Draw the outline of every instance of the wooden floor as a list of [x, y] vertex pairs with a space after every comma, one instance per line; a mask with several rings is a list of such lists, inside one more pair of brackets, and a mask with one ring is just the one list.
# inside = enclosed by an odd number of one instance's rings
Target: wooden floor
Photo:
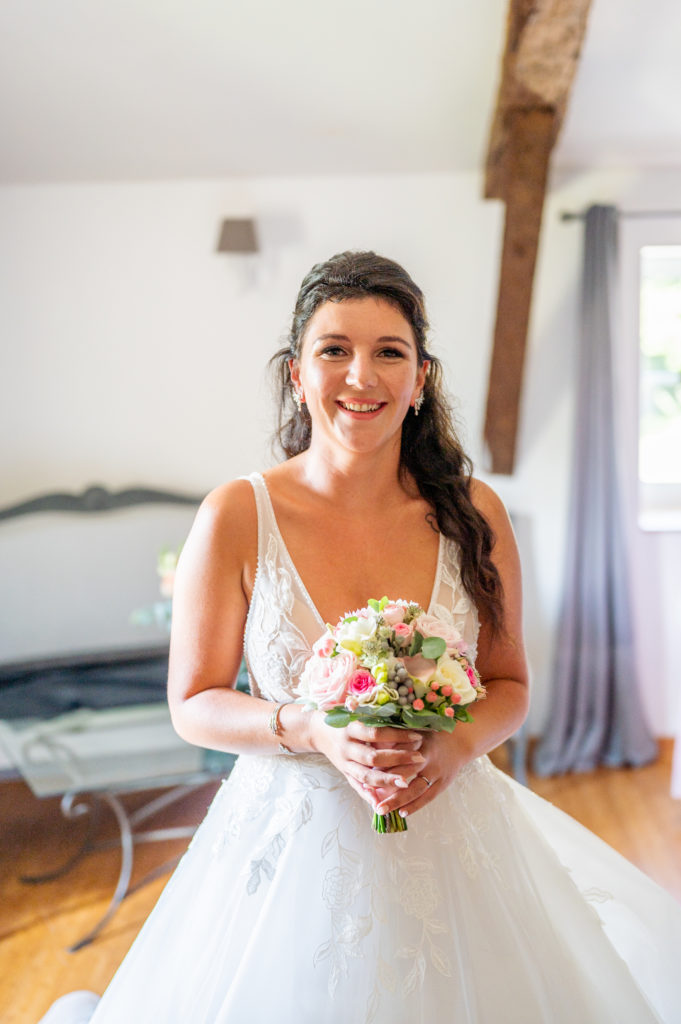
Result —
[[[3, 829], [0, 850], [0, 1021], [4, 1024], [35, 1024], [57, 996], [84, 987], [101, 993], [119, 964], [167, 881], [167, 875], [128, 896], [111, 922], [93, 944], [71, 955], [65, 948], [90, 929], [106, 909], [118, 874], [119, 855], [116, 849], [92, 852], [64, 876], [35, 886], [21, 883], [19, 875], [45, 872], [64, 861], [78, 848], [86, 820], [64, 821], [57, 799], [37, 800], [20, 780], [0, 781], [0, 820]], [[660, 758], [655, 764], [634, 770], [599, 770], [590, 774], [545, 780], [530, 777], [530, 787], [594, 831], [681, 900], [681, 802], [669, 798], [672, 741], [662, 741]], [[154, 826], [198, 823], [217, 786], [206, 786], [154, 821]], [[136, 848], [134, 880], [185, 848], [187, 840], [143, 845]], [[113, 821], [103, 820], [100, 834], [117, 835]], [[492, 757], [501, 768], [506, 768], [503, 751]]]

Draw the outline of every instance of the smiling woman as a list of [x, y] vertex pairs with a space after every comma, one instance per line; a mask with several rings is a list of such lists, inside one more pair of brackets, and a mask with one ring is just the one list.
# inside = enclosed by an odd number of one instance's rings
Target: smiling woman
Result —
[[[205, 499], [180, 557], [175, 584], [168, 697], [175, 730], [188, 742], [240, 754], [175, 874], [91, 1018], [92, 1024], [161, 1021], [165, 1024], [233, 1024], [250, 1019], [295, 1024], [414, 1021], [635, 1024], [677, 1020], [681, 997], [675, 951], [681, 944], [681, 910], [666, 894], [579, 826], [495, 769], [486, 755], [520, 727], [527, 710], [527, 673], [522, 638], [519, 561], [508, 517], [493, 491], [471, 478], [471, 466], [456, 438], [442, 388], [439, 363], [426, 349], [427, 322], [421, 292], [400, 266], [373, 253], [345, 253], [313, 268], [302, 285], [287, 346], [274, 357], [281, 382], [283, 462], [273, 469], [224, 484]], [[342, 616], [352, 626], [334, 631], [342, 650], [328, 653], [329, 699], [345, 686], [342, 660], [364, 696], [373, 686], [424, 694], [411, 702], [407, 728], [353, 719], [334, 729], [321, 709], [307, 710], [298, 699], [309, 660], [324, 647], [328, 628]], [[488, 695], [452, 731], [427, 728], [438, 686], [455, 703], [451, 678], [429, 675], [431, 640], [462, 654]], [[408, 610], [419, 607], [409, 657], [377, 661], [387, 631], [410, 631]], [[371, 812], [410, 820], [408, 828], [386, 836], [371, 829]], [[233, 687], [244, 651], [249, 671], [250, 694]], [[75, 998], [73, 1015], [64, 1001], [45, 1021], [79, 1021]]]

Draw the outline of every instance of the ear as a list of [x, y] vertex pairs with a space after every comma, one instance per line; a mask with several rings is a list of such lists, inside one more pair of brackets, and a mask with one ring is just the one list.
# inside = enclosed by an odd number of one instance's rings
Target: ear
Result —
[[288, 365], [292, 384], [301, 395], [303, 390], [300, 378], [300, 367], [297, 359], [293, 358], [288, 360]]
[[424, 387], [430, 364], [430, 360], [425, 360], [418, 369], [417, 372], [415, 390], [415, 396], [421, 393]]

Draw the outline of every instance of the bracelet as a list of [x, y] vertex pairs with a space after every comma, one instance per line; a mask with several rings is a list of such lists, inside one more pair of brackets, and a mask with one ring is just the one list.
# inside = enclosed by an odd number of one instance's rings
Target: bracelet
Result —
[[[275, 737], [279, 738], [281, 734], [280, 730], [279, 715], [285, 703], [278, 703], [275, 706], [270, 716], [269, 723], [269, 729]], [[292, 756], [295, 753], [287, 747], [280, 741], [279, 744], [279, 751]]]

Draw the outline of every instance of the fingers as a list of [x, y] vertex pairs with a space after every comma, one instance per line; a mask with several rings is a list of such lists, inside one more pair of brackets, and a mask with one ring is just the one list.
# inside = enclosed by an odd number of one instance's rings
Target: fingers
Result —
[[407, 731], [386, 726], [382, 727], [367, 726], [355, 720], [346, 729], [347, 734], [352, 738], [366, 743], [373, 744], [378, 748], [383, 748], [397, 745], [406, 748], [419, 749], [423, 741], [422, 735], [417, 731]]
[[347, 773], [362, 785], [367, 786], [374, 789], [381, 786], [394, 787], [405, 790], [416, 775], [420, 766], [416, 765], [390, 771], [373, 768], [357, 762], [350, 761], [347, 765]]
[[409, 785], [406, 790], [380, 796], [379, 803], [374, 807], [378, 814], [385, 814], [397, 810], [403, 817], [407, 817], [426, 805], [437, 795], [441, 787], [437, 781], [421, 773]]

